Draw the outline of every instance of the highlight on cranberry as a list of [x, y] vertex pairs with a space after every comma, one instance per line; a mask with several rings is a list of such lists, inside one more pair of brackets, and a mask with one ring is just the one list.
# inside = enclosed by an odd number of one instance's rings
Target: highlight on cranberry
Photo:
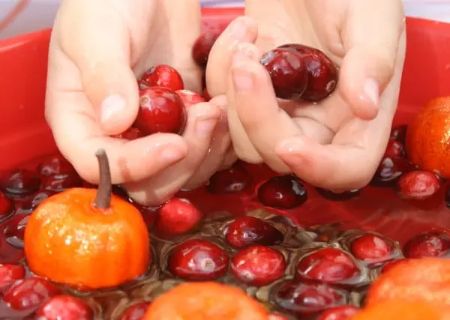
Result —
[[285, 176], [279, 176], [273, 177], [261, 185], [258, 190], [258, 197], [261, 203], [267, 206], [282, 209], [291, 209], [297, 207], [306, 201], [307, 197], [307, 192], [303, 184], [296, 177], [289, 175]]
[[405, 174], [399, 179], [398, 184], [399, 192], [401, 197], [405, 199], [413, 199], [422, 200], [428, 198], [432, 196], [438, 192], [440, 188], [440, 181], [436, 174], [427, 171], [415, 170]]
[[183, 80], [180, 74], [172, 67], [168, 65], [158, 65], [152, 67], [144, 73], [138, 81], [140, 88], [143, 89], [150, 87], [164, 87], [173, 91], [182, 90], [184, 89], [184, 85]]

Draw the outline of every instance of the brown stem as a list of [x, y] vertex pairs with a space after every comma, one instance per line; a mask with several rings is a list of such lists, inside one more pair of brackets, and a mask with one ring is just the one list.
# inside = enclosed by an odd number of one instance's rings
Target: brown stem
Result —
[[99, 170], [100, 178], [97, 192], [95, 202], [95, 206], [100, 209], [106, 209], [110, 208], [111, 200], [112, 186], [110, 169], [107, 155], [104, 149], [100, 149], [96, 152], [96, 156], [98, 160], [99, 166]]

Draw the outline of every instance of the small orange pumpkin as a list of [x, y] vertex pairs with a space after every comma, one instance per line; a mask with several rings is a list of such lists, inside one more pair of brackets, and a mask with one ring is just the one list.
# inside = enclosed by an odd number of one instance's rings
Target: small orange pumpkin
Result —
[[38, 275], [46, 277], [55, 282], [86, 288], [102, 288], [116, 286], [137, 277], [146, 271], [150, 263], [149, 234], [145, 223], [140, 213], [135, 207], [119, 197], [111, 195], [111, 179], [107, 157], [105, 151], [101, 150], [97, 153], [100, 169], [100, 183], [98, 191], [94, 189], [78, 188], [70, 189], [50, 197], [38, 206], [31, 216], [26, 227], [24, 239], [26, 259], [31, 270]]

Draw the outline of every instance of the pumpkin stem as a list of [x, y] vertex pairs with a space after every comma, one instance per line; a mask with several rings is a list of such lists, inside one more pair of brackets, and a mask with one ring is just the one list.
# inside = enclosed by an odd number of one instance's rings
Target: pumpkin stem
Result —
[[100, 209], [106, 209], [110, 208], [111, 200], [112, 186], [110, 169], [107, 155], [104, 149], [100, 149], [96, 152], [96, 156], [98, 160], [99, 166], [99, 170], [100, 178], [97, 192], [95, 202], [95, 206]]

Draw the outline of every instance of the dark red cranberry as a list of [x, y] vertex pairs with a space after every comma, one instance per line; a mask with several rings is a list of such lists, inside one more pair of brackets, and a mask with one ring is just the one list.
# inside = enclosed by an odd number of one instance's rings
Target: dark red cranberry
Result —
[[150, 304], [150, 302], [140, 302], [132, 305], [127, 308], [122, 315], [120, 319], [121, 320], [141, 320], [143, 319], [147, 309]]
[[404, 145], [406, 137], [407, 127], [406, 125], [399, 125], [401, 126], [394, 127], [391, 131], [390, 139], [398, 141]]
[[308, 72], [308, 84], [302, 96], [303, 99], [311, 101], [319, 101], [329, 96], [336, 88], [338, 79], [338, 72], [335, 64], [320, 50], [299, 44], [290, 44], [279, 47], [282, 48], [287, 48], [296, 50], [300, 54]]
[[336, 289], [324, 284], [313, 284], [295, 281], [289, 280], [291, 281], [286, 281], [274, 288], [271, 293], [271, 300], [282, 309], [288, 312], [298, 314], [308, 314], [320, 312], [333, 307], [346, 304], [347, 300], [346, 293], [345, 291]]
[[254, 286], [265, 286], [281, 278], [284, 274], [286, 267], [286, 262], [282, 253], [275, 249], [258, 245], [256, 246], [252, 246], [241, 250], [235, 254], [231, 261], [231, 269], [235, 277], [244, 283]]
[[6, 196], [3, 192], [0, 191], [0, 219], [8, 215], [12, 212], [13, 208], [13, 202], [8, 198]]
[[406, 159], [400, 158], [393, 158], [385, 156], [382, 159], [380, 164], [373, 178], [372, 183], [376, 185], [383, 186], [389, 186], [395, 183], [399, 179], [401, 175], [412, 170], [412, 167]]
[[57, 174], [70, 174], [74, 172], [75, 170], [71, 164], [64, 158], [62, 156], [56, 155], [57, 156], [53, 156], [46, 159], [39, 165], [37, 169], [41, 176], [49, 176]]
[[4, 235], [7, 243], [17, 248], [23, 248], [23, 242], [26, 225], [28, 221], [29, 217], [28, 215], [14, 215], [13, 219], [9, 220], [7, 225], [4, 230]]
[[326, 247], [308, 254], [301, 258], [297, 266], [297, 276], [303, 279], [320, 281], [330, 283], [340, 283], [347, 282], [360, 273], [358, 268], [350, 256], [342, 250], [336, 248]]
[[447, 208], [449, 208], [450, 210], [450, 185], [448, 185], [446, 189], [445, 196], [445, 201]]
[[15, 205], [16, 203], [16, 213], [19, 214], [30, 214], [40, 203], [56, 193], [55, 191], [47, 190], [42, 190], [31, 196], [24, 198], [16, 200]]
[[193, 91], [187, 90], [179, 90], [175, 92], [179, 95], [179, 96], [183, 102], [186, 108], [188, 108], [192, 106], [193, 105], [200, 103], [207, 101], [206, 100], [203, 96]]
[[192, 56], [194, 60], [198, 65], [202, 67], [206, 67], [209, 55], [212, 48], [215, 42], [222, 32], [222, 29], [212, 29], [204, 33], [202, 33], [193, 45]]
[[27, 170], [23, 169], [19, 169], [12, 172], [7, 176], [2, 178], [0, 182], [0, 186], [3, 191], [8, 194], [15, 196], [21, 196], [33, 193], [39, 189], [40, 185], [40, 179], [37, 173]]
[[166, 237], [171, 237], [185, 234], [193, 230], [198, 227], [203, 218], [202, 212], [198, 209], [187, 199], [176, 198], [172, 198], [159, 209], [155, 222], [155, 229], [158, 235]]
[[41, 189], [48, 190], [56, 192], [61, 192], [67, 189], [71, 188], [80, 187], [83, 185], [83, 181], [76, 172], [65, 174], [56, 174], [47, 176], [43, 178]]
[[12, 285], [15, 281], [23, 279], [25, 275], [25, 269], [22, 265], [14, 264], [0, 264], [0, 293], [2, 293]]
[[329, 190], [326, 190], [321, 188], [316, 188], [320, 195], [329, 200], [336, 201], [344, 201], [349, 200], [359, 195], [360, 194], [360, 190], [355, 189], [355, 190], [346, 191], [341, 193], [336, 193]]
[[385, 156], [392, 158], [404, 158], [406, 155], [404, 145], [400, 142], [396, 140], [389, 140], [387, 147], [386, 146]]
[[291, 209], [300, 205], [306, 201], [307, 196], [307, 192], [303, 184], [295, 177], [290, 175], [280, 176], [273, 177], [260, 186], [258, 190], [258, 198], [261, 203], [266, 206], [282, 209]]
[[413, 199], [420, 200], [428, 198], [432, 196], [438, 192], [440, 188], [440, 182], [438, 177], [434, 173], [426, 171], [416, 170], [407, 173], [401, 176], [398, 182], [398, 185], [400, 196], [405, 199]]
[[215, 194], [224, 194], [235, 193], [240, 192], [244, 190], [249, 186], [251, 182], [251, 178], [249, 174], [242, 165], [238, 163], [231, 167], [231, 168], [219, 171], [212, 176], [209, 181], [208, 187], [208, 191]]
[[184, 89], [184, 84], [181, 75], [172, 67], [168, 65], [158, 65], [151, 68], [143, 74], [139, 80], [140, 89], [144, 89], [150, 87], [163, 87], [169, 89], [173, 91], [180, 90]]
[[180, 278], [193, 281], [199, 281], [214, 280], [224, 275], [227, 271], [229, 259], [225, 250], [210, 241], [197, 239], [190, 239], [176, 246], [171, 252], [168, 261], [168, 268], [171, 273]]
[[283, 234], [275, 227], [265, 221], [255, 217], [249, 216], [242, 216], [237, 218], [229, 224], [225, 232], [226, 241], [232, 246], [238, 248], [242, 248], [247, 246], [256, 244], [265, 245], [273, 245], [281, 243], [283, 240]]
[[316, 320], [349, 320], [355, 315], [359, 312], [359, 309], [354, 306], [349, 305], [345, 305], [343, 306], [334, 307], [330, 309], [329, 309], [321, 314], [319, 318]]
[[450, 256], [450, 236], [448, 233], [436, 231], [433, 231], [421, 234], [414, 237], [408, 241], [405, 245], [403, 250], [405, 257], [410, 258], [437, 257], [445, 257]]
[[46, 280], [39, 278], [33, 277], [18, 282], [11, 286], [4, 294], [3, 299], [12, 309], [19, 310], [25, 310], [37, 308], [41, 304], [49, 298], [56, 295], [60, 292], [58, 288]]
[[351, 251], [354, 256], [359, 259], [369, 263], [377, 263], [385, 261], [390, 259], [393, 251], [393, 247], [391, 243], [387, 240], [381, 237], [374, 234], [366, 234], [359, 237], [352, 241], [351, 246]]
[[67, 295], [59, 295], [53, 297], [39, 308], [36, 313], [39, 319], [54, 320], [88, 320], [93, 319], [93, 311], [84, 300], [73, 296]]
[[134, 127], [131, 127], [122, 133], [115, 136], [117, 138], [129, 140], [135, 140], [137, 139], [145, 136], [138, 128]]
[[158, 87], [152, 87], [140, 90], [140, 106], [135, 125], [141, 132], [147, 135], [160, 132], [169, 133], [181, 133], [184, 129], [187, 117], [185, 107], [179, 96], [173, 91], [166, 88]]
[[289, 48], [277, 48], [264, 54], [261, 59], [261, 62], [269, 73], [277, 97], [284, 99], [300, 99], [307, 88], [308, 80], [308, 72], [304, 61], [301, 54], [294, 50]]

